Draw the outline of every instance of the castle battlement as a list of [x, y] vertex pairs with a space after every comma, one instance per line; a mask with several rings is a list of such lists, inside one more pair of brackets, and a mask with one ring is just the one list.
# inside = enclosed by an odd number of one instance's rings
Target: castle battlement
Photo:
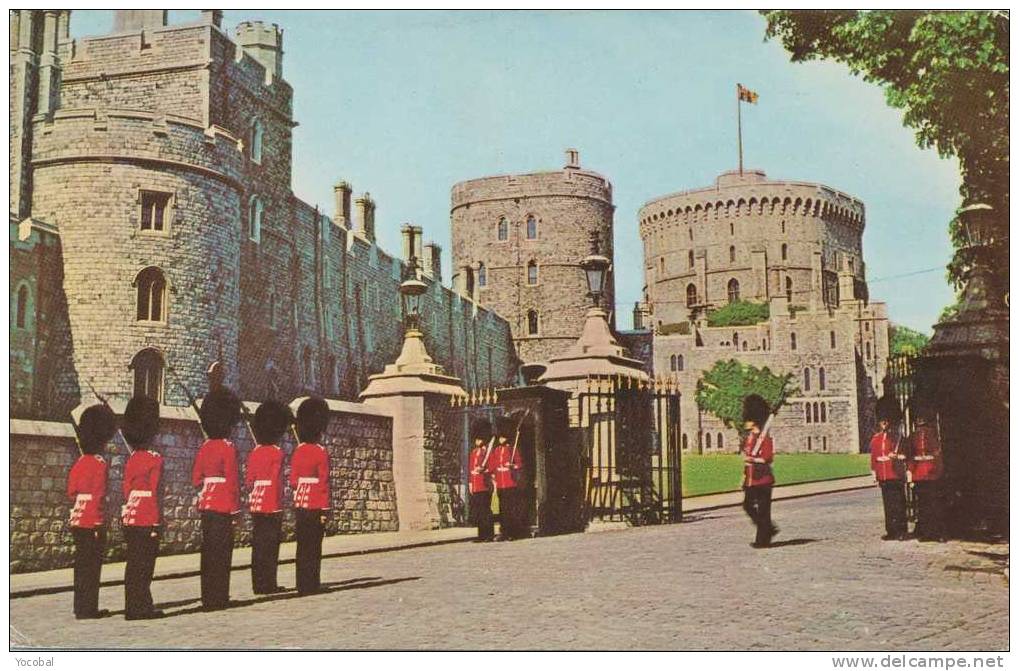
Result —
[[606, 177], [594, 172], [568, 168], [558, 171], [529, 173], [516, 175], [498, 175], [463, 181], [453, 185], [451, 192], [451, 210], [480, 202], [539, 196], [547, 197], [554, 196], [588, 198], [612, 205], [612, 186]]

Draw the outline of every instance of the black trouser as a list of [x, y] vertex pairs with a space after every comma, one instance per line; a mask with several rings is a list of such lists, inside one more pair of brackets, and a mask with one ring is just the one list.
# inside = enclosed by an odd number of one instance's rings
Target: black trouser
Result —
[[471, 518], [478, 529], [478, 539], [485, 540], [491, 540], [494, 536], [494, 523], [491, 508], [491, 504], [492, 494], [491, 489], [470, 494], [470, 512]]
[[756, 526], [755, 543], [761, 545], [769, 544], [772, 536], [773, 526], [771, 519], [771, 510], [772, 488], [771, 484], [762, 486], [752, 486], [744, 488], [744, 497], [743, 508], [747, 514]]
[[886, 534], [890, 536], [901, 536], [908, 533], [904, 483], [900, 480], [890, 480], [880, 482], [884, 510]]
[[282, 513], [265, 514], [261, 513], [253, 513], [252, 554], [252, 584], [254, 593], [259, 594], [274, 591], [277, 587], [277, 569], [278, 565], [282, 518]]
[[87, 617], [98, 615], [98, 603], [105, 536], [105, 530], [101, 528], [87, 528], [71, 527], [75, 548], [75, 556], [73, 576], [74, 590], [73, 610], [76, 616]]
[[204, 606], [214, 608], [228, 606], [233, 544], [233, 522], [231, 514], [203, 511], [201, 515], [202, 540], [201, 555], [201, 598]]
[[925, 539], [936, 539], [944, 536], [944, 531], [940, 489], [939, 482], [935, 480], [927, 480], [913, 482], [916, 505], [916, 522], [915, 531], [918, 538]]
[[517, 539], [525, 536], [526, 514], [524, 502], [525, 491], [520, 487], [498, 489], [500, 512], [500, 527], [503, 536], [510, 539]]
[[150, 589], [159, 545], [157, 527], [125, 526], [123, 530], [127, 547], [125, 574], [125, 614], [129, 616], [149, 613], [153, 608], [153, 601]]
[[296, 556], [296, 586], [299, 593], [309, 593], [317, 591], [320, 587], [320, 578], [322, 543], [324, 528], [323, 518], [326, 512], [322, 510], [307, 509], [297, 508], [296, 512], [296, 539], [297, 543]]

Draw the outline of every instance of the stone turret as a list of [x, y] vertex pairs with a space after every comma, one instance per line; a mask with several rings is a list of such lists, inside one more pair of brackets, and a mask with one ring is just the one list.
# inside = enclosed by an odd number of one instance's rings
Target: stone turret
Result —
[[356, 199], [355, 204], [357, 210], [357, 214], [354, 231], [370, 242], [375, 242], [375, 209], [376, 205], [367, 191], [364, 195]]
[[340, 181], [334, 187], [335, 210], [334, 217], [337, 224], [344, 228], [348, 229], [352, 226], [351, 215], [351, 203], [352, 187], [347, 181]]

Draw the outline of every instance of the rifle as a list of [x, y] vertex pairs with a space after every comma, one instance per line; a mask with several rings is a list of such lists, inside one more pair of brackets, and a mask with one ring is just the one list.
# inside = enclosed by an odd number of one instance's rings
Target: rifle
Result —
[[167, 371], [172, 377], [175, 383], [181, 388], [188, 400], [191, 407], [195, 413], [198, 420], [199, 427], [204, 439], [208, 440], [208, 436], [201, 422], [201, 414], [196, 399], [191, 393], [187, 386], [180, 380], [175, 371], [174, 367], [167, 365]]
[[521, 416], [517, 424], [513, 446], [510, 460], [511, 464], [516, 455], [517, 447], [519, 441], [522, 424], [523, 422], [529, 414], [530, 411], [528, 407]]

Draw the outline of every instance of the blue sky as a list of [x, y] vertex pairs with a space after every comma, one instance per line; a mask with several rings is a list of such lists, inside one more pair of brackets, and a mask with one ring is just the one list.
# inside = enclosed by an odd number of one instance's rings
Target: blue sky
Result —
[[[561, 168], [565, 147], [579, 148], [583, 167], [605, 174], [614, 185], [617, 296], [620, 326], [626, 327], [643, 285], [636, 211], [645, 201], [673, 191], [710, 185], [719, 172], [736, 167], [735, 83], [740, 82], [761, 94], [758, 106], [743, 107], [745, 167], [764, 169], [770, 177], [821, 182], [864, 200], [867, 212], [864, 252], [873, 299], [887, 301], [891, 320], [929, 333], [942, 307], [954, 300], [943, 269], [951, 254], [946, 225], [958, 202], [958, 164], [916, 147], [913, 131], [901, 125], [902, 113], [885, 105], [883, 92], [833, 63], [792, 64], [779, 43], [763, 41], [765, 21], [752, 11], [604, 12], [293, 12], [260, 10], [226, 10], [223, 25], [230, 34], [239, 21], [260, 19], [280, 25], [284, 32], [284, 77], [293, 85], [295, 118], [293, 189], [298, 196], [332, 214], [332, 184], [342, 178], [351, 182], [356, 193], [370, 190], [376, 202], [380, 243], [393, 254], [399, 251], [399, 225], [408, 221], [425, 227], [425, 237], [443, 245], [446, 278], [449, 274], [449, 189], [456, 181], [485, 175]], [[74, 11], [70, 27], [74, 37], [110, 32], [112, 11]], [[172, 11], [171, 23], [195, 20], [198, 11]]]

